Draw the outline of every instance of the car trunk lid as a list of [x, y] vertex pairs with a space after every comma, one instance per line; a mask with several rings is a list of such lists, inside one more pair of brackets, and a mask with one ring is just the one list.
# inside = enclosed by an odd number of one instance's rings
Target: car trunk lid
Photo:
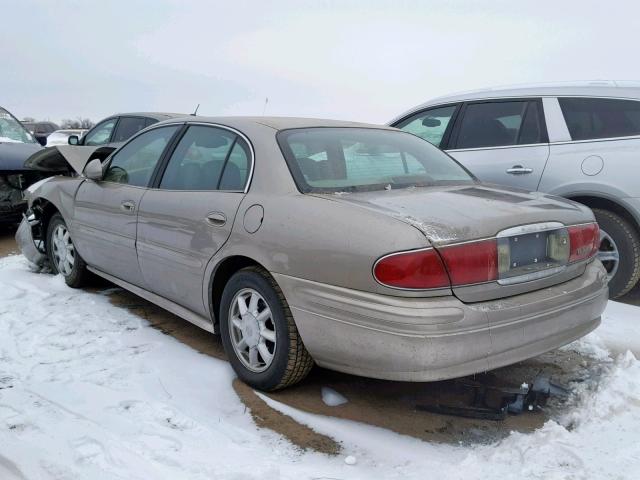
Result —
[[502, 236], [500, 242], [509, 244], [515, 268], [531, 274], [530, 281], [520, 283], [513, 272], [503, 272], [502, 276], [512, 278], [503, 282], [494, 281], [473, 285], [454, 287], [453, 292], [463, 301], [474, 302], [504, 297], [542, 288], [573, 278], [584, 271], [584, 262], [578, 265], [539, 263], [539, 260], [547, 261], [543, 255], [549, 233], [562, 229], [567, 225], [574, 225], [593, 221], [593, 216], [587, 208], [569, 200], [540, 193], [479, 184], [440, 187], [405, 188], [396, 190], [342, 194], [335, 196], [338, 201], [377, 211], [391, 216], [420, 230], [432, 246], [441, 252], [452, 245]]

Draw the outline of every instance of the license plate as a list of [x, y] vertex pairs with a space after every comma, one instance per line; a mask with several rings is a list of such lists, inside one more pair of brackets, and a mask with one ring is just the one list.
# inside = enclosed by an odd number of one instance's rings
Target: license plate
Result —
[[513, 235], [498, 238], [498, 259], [499, 279], [513, 279], [524, 276], [544, 276], [554, 273], [557, 269], [566, 265], [568, 261], [570, 252], [568, 231], [564, 228], [551, 230]]

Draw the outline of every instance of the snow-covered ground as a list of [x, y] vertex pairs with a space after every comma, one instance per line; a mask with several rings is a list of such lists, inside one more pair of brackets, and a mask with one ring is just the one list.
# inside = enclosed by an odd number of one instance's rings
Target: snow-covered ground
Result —
[[[30, 273], [21, 256], [0, 259], [0, 479], [265, 479], [401, 479], [420, 478], [473, 479], [504, 478], [585, 479], [640, 478], [640, 363], [627, 348], [640, 352], [640, 308], [610, 303], [602, 329], [570, 347], [601, 358], [607, 370], [597, 384], [583, 384], [571, 414], [530, 434], [513, 433], [495, 445], [441, 445], [431, 444], [366, 425], [296, 411], [263, 396], [271, 406], [342, 442], [343, 454], [337, 458], [298, 450], [272, 431], [258, 429], [231, 386], [233, 372], [227, 363], [199, 353], [147, 325], [145, 321], [123, 309], [111, 305], [104, 295], [68, 289], [60, 277]], [[325, 402], [337, 401], [334, 392], [325, 391]]]

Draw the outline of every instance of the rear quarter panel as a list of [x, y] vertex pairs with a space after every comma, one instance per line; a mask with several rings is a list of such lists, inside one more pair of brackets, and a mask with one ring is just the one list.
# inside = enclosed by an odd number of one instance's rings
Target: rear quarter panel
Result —
[[557, 143], [551, 145], [550, 157], [539, 186], [539, 190], [562, 196], [568, 196], [578, 194], [592, 194], [614, 199], [640, 197], [640, 184], [637, 180], [636, 174], [640, 160], [640, 138], [610, 140], [608, 139], [594, 141]]
[[[235, 255], [248, 256], [261, 264], [270, 272], [357, 290], [402, 296], [425, 296], [424, 292], [419, 293], [388, 288], [376, 283], [372, 271], [374, 262], [381, 256], [392, 252], [427, 247], [429, 243], [424, 235], [417, 229], [391, 217], [336, 202], [328, 198], [295, 193], [280, 196], [256, 193], [247, 195], [240, 206], [229, 241], [215, 256], [208, 269], [211, 273], [217, 264], [225, 258]], [[244, 216], [249, 207], [257, 204], [265, 208], [262, 226], [253, 235], [244, 228]], [[439, 290], [440, 295], [451, 292]]]

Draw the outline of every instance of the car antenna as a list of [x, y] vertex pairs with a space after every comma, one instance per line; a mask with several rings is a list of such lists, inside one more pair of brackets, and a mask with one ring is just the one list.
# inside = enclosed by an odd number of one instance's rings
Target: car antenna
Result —
[[269, 97], [265, 97], [265, 101], [262, 114], [264, 116], [265, 114], [269, 99], [267, 98]]
[[200, 104], [198, 104], [195, 109], [193, 113], [190, 115], [195, 116], [196, 116], [199, 108], [200, 106]]

